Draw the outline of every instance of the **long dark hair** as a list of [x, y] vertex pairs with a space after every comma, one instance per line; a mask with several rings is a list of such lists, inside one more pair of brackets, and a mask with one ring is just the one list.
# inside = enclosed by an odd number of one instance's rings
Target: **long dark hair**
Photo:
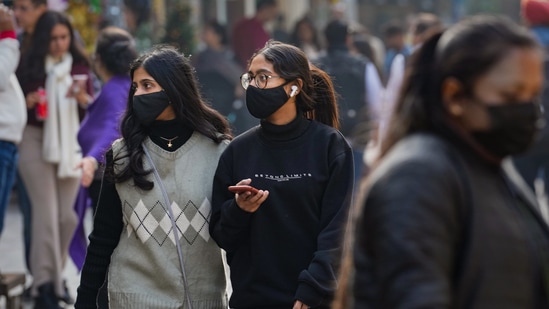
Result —
[[[444, 136], [444, 132], [449, 132], [447, 112], [443, 104], [441, 90], [444, 80], [450, 77], [457, 79], [464, 85], [464, 95], [471, 95], [477, 81], [508, 54], [513, 48], [539, 48], [535, 38], [526, 30], [505, 17], [487, 16], [474, 16], [457, 24], [445, 31], [431, 36], [411, 58], [399, 99], [391, 119], [387, 141], [382, 147], [382, 158], [399, 141], [409, 135], [421, 131], [432, 132]], [[354, 227], [357, 218], [353, 216], [349, 220], [346, 231], [344, 254], [340, 276], [340, 282], [332, 309], [351, 308], [352, 280], [354, 263], [352, 255], [354, 243]], [[366, 177], [362, 182], [352, 213], [359, 216], [365, 201], [370, 178]]]
[[128, 75], [130, 68], [130, 64], [138, 55], [134, 39], [126, 30], [112, 26], [102, 29], [97, 39], [95, 53], [96, 55], [109, 73], [115, 75]]
[[36, 24], [29, 47], [26, 51], [22, 58], [21, 64], [18, 76], [22, 84], [26, 83], [33, 80], [41, 80], [46, 78], [45, 65], [45, 59], [49, 52], [49, 48], [51, 39], [51, 32], [56, 25], [63, 25], [68, 28], [70, 35], [70, 43], [69, 52], [73, 58], [73, 63], [83, 64], [89, 67], [89, 61], [82, 46], [76, 41], [73, 28], [69, 19], [64, 13], [50, 10], [41, 15]]
[[[200, 94], [193, 68], [189, 59], [170, 46], [161, 45], [152, 47], [151, 51], [141, 56], [130, 65], [130, 76], [133, 80], [135, 69], [142, 68], [155, 79], [158, 84], [163, 88], [169, 98], [177, 119], [183, 126], [199, 132], [217, 143], [232, 138], [228, 121], [218, 112], [205, 104]], [[132, 179], [137, 187], [144, 190], [149, 190], [153, 188], [153, 183], [144, 178], [152, 171], [143, 169], [143, 153], [142, 143], [148, 135], [148, 128], [140, 124], [135, 117], [132, 104], [135, 88], [131, 87], [129, 93], [126, 112], [121, 123], [121, 134], [125, 141], [126, 154], [114, 158], [115, 162], [129, 156], [129, 163], [120, 172], [113, 175], [115, 182], [121, 182]]]
[[339, 124], [337, 103], [333, 84], [329, 76], [324, 71], [311, 65], [303, 51], [295, 46], [276, 41], [268, 41], [265, 46], [251, 57], [250, 64], [252, 59], [259, 54], [263, 55], [268, 62], [272, 63], [275, 71], [284, 79], [288, 81], [299, 79], [303, 81], [302, 89], [296, 97], [296, 105], [299, 111], [304, 113], [305, 117], [315, 120], [335, 128], [339, 128]]

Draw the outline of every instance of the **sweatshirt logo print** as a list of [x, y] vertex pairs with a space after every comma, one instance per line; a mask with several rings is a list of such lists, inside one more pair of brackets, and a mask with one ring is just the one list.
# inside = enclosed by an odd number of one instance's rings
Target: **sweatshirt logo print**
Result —
[[[154, 205], [148, 207], [140, 200], [134, 208], [128, 202], [124, 202], [124, 219], [126, 226], [127, 237], [129, 237], [135, 232], [136, 237], [144, 243], [152, 239], [161, 247], [168, 238], [174, 246], [175, 244], [175, 239], [170, 218], [167, 210], [161, 202], [157, 201]], [[198, 206], [189, 200], [182, 208], [177, 203], [172, 202], [171, 206], [175, 219], [180, 241], [185, 240], [190, 246], [198, 239], [202, 239], [207, 243], [210, 238], [208, 227], [211, 214], [211, 204], [207, 198]]]
[[297, 173], [293, 174], [283, 174], [279, 175], [265, 174], [254, 174], [255, 178], [262, 178], [268, 180], [280, 182], [282, 182], [300, 179], [307, 177], [312, 177], [312, 173]]

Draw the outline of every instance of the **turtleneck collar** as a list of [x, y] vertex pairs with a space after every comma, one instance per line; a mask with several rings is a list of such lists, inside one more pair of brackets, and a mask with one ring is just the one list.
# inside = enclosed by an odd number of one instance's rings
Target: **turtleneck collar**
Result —
[[182, 146], [191, 136], [193, 132], [193, 130], [184, 125], [181, 121], [177, 119], [172, 120], [164, 121], [155, 120], [150, 127], [149, 136], [154, 143], [163, 149], [171, 152], [176, 150]]
[[310, 123], [310, 121], [304, 117], [301, 113], [298, 113], [295, 119], [287, 124], [283, 125], [276, 125], [269, 122], [265, 120], [261, 120], [260, 124], [261, 126], [260, 135], [270, 141], [277, 142], [290, 141], [301, 136], [307, 129]]

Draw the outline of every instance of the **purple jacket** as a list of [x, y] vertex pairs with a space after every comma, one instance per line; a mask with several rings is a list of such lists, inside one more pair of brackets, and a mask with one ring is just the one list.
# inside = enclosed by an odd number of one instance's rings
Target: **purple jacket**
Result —
[[115, 76], [104, 84], [101, 91], [92, 104], [89, 105], [86, 115], [82, 122], [78, 135], [78, 141], [82, 149], [83, 156], [92, 156], [100, 163], [105, 163], [104, 154], [110, 147], [113, 141], [120, 137], [119, 124], [127, 105], [127, 99], [131, 82], [129, 77], [125, 76]]

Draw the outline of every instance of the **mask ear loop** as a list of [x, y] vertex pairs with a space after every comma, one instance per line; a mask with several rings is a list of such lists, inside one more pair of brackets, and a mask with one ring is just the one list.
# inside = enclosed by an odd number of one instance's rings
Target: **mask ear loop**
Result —
[[294, 97], [297, 93], [298, 91], [298, 87], [296, 85], [292, 85], [291, 88], [292, 90], [290, 94], [290, 97]]

